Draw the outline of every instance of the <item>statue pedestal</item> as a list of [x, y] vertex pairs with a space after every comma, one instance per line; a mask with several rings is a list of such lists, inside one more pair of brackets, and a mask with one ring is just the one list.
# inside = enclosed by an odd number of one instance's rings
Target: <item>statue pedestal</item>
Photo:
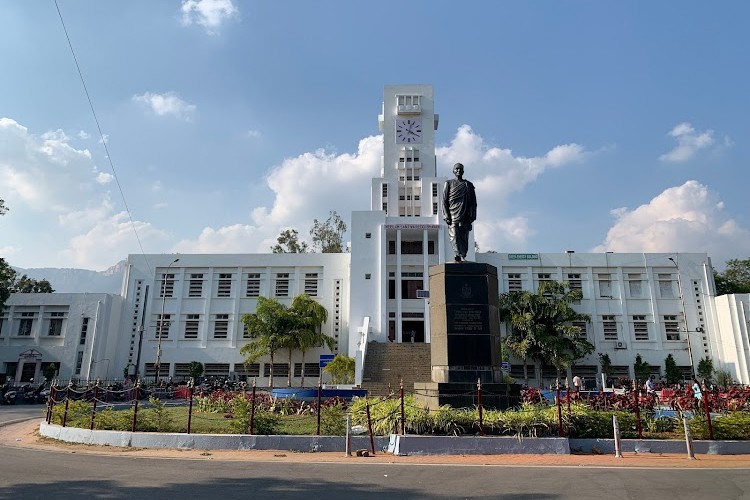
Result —
[[429, 270], [430, 282], [431, 383], [415, 384], [415, 394], [431, 408], [446, 404], [456, 407], [469, 407], [477, 404], [477, 382], [481, 380], [483, 393], [483, 407], [503, 409], [517, 404], [520, 399], [520, 386], [502, 383], [500, 336], [498, 309], [499, 292], [496, 268], [488, 264], [461, 262], [434, 266]]

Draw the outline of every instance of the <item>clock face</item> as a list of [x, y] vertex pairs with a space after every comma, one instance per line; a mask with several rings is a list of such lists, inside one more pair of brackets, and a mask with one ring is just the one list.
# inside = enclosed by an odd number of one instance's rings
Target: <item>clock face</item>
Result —
[[401, 144], [417, 144], [422, 142], [422, 123], [421, 119], [415, 119], [396, 119], [395, 125], [396, 125], [395, 129], [396, 143]]

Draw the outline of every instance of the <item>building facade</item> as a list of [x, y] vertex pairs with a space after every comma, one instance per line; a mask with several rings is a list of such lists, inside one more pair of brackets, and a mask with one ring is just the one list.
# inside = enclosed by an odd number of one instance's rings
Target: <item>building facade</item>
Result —
[[[258, 297], [271, 297], [288, 306], [299, 293], [306, 293], [326, 307], [329, 317], [322, 330], [338, 341], [336, 351], [356, 359], [356, 381], [360, 383], [369, 342], [430, 343], [430, 321], [428, 311], [429, 267], [452, 260], [448, 231], [442, 219], [442, 192], [446, 179], [437, 175], [434, 137], [439, 121], [431, 85], [386, 85], [378, 122], [384, 144], [380, 176], [371, 180], [371, 209], [351, 213], [351, 254], [273, 254], [129, 255], [121, 295], [89, 294], [14, 294], [0, 317], [0, 372], [19, 382], [38, 376], [44, 363], [52, 362], [62, 378], [96, 379], [120, 376], [126, 370], [132, 375], [154, 377], [158, 359], [160, 377], [186, 378], [190, 361], [203, 362], [208, 376], [257, 378], [259, 385], [267, 384], [271, 366], [270, 357], [246, 366], [239, 349], [249, 342], [241, 321], [242, 314], [254, 312]], [[543, 280], [565, 281], [584, 294], [576, 309], [592, 318], [580, 327], [596, 352], [576, 363], [569, 374], [600, 383], [599, 352], [610, 356], [616, 377], [632, 378], [635, 355], [640, 355], [657, 378], [664, 375], [664, 360], [670, 353], [687, 378], [702, 357], [712, 357], [715, 367], [728, 369], [736, 380], [750, 384], [750, 346], [748, 341], [749, 295], [716, 297], [710, 258], [702, 253], [476, 253], [471, 240], [468, 259], [496, 266], [501, 292], [535, 290]], [[305, 352], [277, 352], [272, 364], [277, 384], [291, 374], [292, 385], [301, 385], [303, 372], [311, 385], [319, 375], [318, 355], [329, 353], [325, 347]], [[523, 361], [510, 359], [510, 372], [515, 378], [524, 377]], [[552, 367], [541, 367], [542, 379], [531, 383], [547, 383], [557, 375]]]

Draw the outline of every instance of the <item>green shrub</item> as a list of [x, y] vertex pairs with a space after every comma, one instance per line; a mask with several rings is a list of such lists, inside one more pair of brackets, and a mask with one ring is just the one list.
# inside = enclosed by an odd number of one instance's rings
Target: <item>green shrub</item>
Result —
[[[750, 412], [738, 411], [727, 415], [723, 415], [712, 419], [713, 437], [717, 440], [746, 440], [750, 439]], [[690, 421], [690, 429], [695, 439], [709, 439], [707, 420], [696, 417]]]
[[340, 436], [346, 434], [346, 413], [342, 404], [338, 404], [334, 405], [321, 407], [321, 417], [320, 421], [321, 427], [321, 434], [326, 435], [331, 435]]

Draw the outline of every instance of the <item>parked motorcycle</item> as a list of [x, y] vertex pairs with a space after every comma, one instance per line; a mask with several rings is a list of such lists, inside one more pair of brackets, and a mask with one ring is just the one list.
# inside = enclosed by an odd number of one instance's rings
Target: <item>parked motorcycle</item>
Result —
[[11, 405], [16, 403], [17, 392], [12, 384], [8, 380], [0, 390], [0, 401], [2, 404]]

